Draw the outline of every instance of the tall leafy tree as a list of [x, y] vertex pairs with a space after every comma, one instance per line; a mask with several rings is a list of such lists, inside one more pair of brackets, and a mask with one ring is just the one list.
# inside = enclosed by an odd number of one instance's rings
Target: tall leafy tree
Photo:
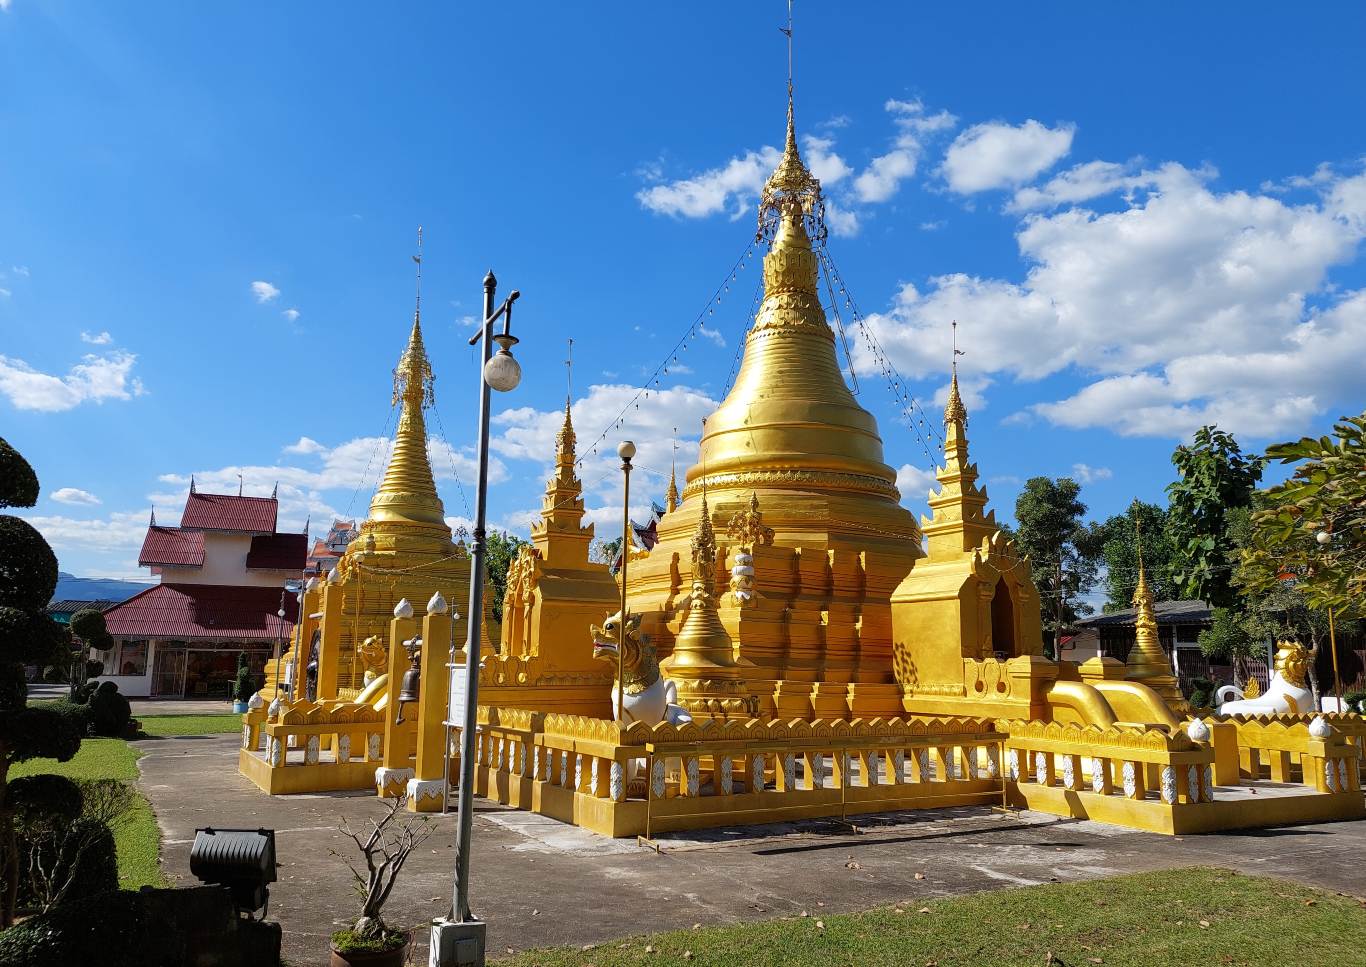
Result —
[[1179, 478], [1168, 486], [1170, 534], [1175, 546], [1176, 564], [1172, 577], [1177, 591], [1184, 597], [1201, 599], [1216, 607], [1236, 606], [1238, 595], [1232, 580], [1233, 561], [1229, 555], [1228, 511], [1251, 506], [1253, 493], [1263, 471], [1261, 458], [1244, 454], [1233, 435], [1207, 425], [1196, 431], [1192, 444], [1178, 446], [1171, 457]]
[[[79, 748], [80, 736], [72, 719], [52, 708], [28, 708], [25, 664], [49, 665], [65, 661], [71, 647], [68, 631], [43, 613], [57, 583], [57, 559], [41, 534], [23, 519], [0, 514], [0, 871], [0, 927], [8, 927], [13, 920], [18, 890], [20, 856], [7, 787], [10, 765], [39, 756], [68, 761]], [[27, 462], [5, 442], [0, 439], [0, 507], [33, 506], [38, 496], [36, 477]]]
[[1030, 557], [1033, 577], [1039, 591], [1044, 629], [1051, 643], [1056, 643], [1059, 633], [1082, 615], [1090, 614], [1094, 609], [1080, 599], [1095, 585], [1099, 552], [1092, 531], [1081, 522], [1087, 506], [1079, 500], [1080, 485], [1070, 478], [1033, 477], [1028, 480], [1016, 501], [1015, 516], [1018, 525], [1014, 535], [1018, 545]]
[[1252, 516], [1250, 540], [1242, 554], [1246, 587], [1265, 593], [1292, 579], [1311, 605], [1320, 609], [1332, 608], [1343, 617], [1361, 617], [1366, 610], [1366, 411], [1359, 416], [1342, 418], [1334, 427], [1334, 437], [1309, 438], [1270, 447], [1266, 456], [1286, 464], [1300, 463], [1288, 481], [1258, 493], [1257, 508]]
[[489, 531], [487, 538], [486, 553], [485, 557], [490, 591], [492, 598], [490, 602], [491, 610], [495, 620], [502, 622], [504, 596], [506, 592], [507, 574], [512, 561], [517, 555], [521, 547], [526, 545], [528, 541], [502, 531]]
[[1140, 545], [1144, 569], [1148, 583], [1156, 600], [1169, 600], [1175, 597], [1172, 575], [1176, 555], [1173, 542], [1168, 531], [1168, 512], [1158, 505], [1135, 500], [1126, 513], [1113, 516], [1092, 527], [1091, 542], [1099, 547], [1105, 570], [1104, 584], [1107, 598], [1104, 608], [1106, 612], [1131, 608], [1137, 581]]

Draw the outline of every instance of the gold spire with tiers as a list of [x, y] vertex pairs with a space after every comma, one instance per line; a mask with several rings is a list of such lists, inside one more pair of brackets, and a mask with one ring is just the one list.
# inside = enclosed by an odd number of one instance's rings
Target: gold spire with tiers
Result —
[[756, 700], [746, 687], [741, 666], [735, 659], [732, 641], [717, 612], [715, 575], [717, 550], [714, 531], [707, 508], [707, 496], [702, 494], [702, 510], [692, 544], [692, 588], [687, 600], [685, 615], [671, 654], [661, 665], [662, 670], [676, 684], [679, 703], [695, 716], [750, 719], [756, 710]]
[[875, 418], [860, 406], [844, 382], [817, 289], [819, 262], [812, 243], [825, 237], [820, 185], [800, 159], [789, 91], [786, 145], [782, 159], [765, 186], [759, 213], [760, 236], [772, 240], [764, 262], [764, 299], [746, 339], [743, 360], [733, 387], [721, 406], [705, 421], [698, 462], [686, 472], [683, 503], [658, 522], [659, 544], [630, 570], [629, 607], [644, 616], [642, 630], [653, 635], [660, 657], [669, 655], [689, 611], [689, 592], [680, 568], [703, 513], [699, 496], [706, 489], [710, 515], [724, 522], [758, 495], [774, 533], [774, 544], [754, 549], [758, 603], [754, 608], [719, 607], [719, 615], [741, 658], [753, 664], [748, 684], [758, 694], [763, 714], [833, 717], [900, 713], [900, 697], [892, 675], [890, 594], [921, 554], [921, 534], [911, 513], [900, 506], [894, 471], [884, 460]]
[[1169, 661], [1159, 639], [1153, 596], [1148, 584], [1142, 558], [1141, 530], [1136, 527], [1136, 540], [1138, 556], [1138, 578], [1132, 601], [1136, 609], [1135, 622], [1135, 642], [1129, 653], [1125, 665], [1125, 679], [1145, 683], [1159, 694], [1177, 712], [1183, 711], [1187, 706]]
[[437, 494], [427, 448], [427, 435], [422, 408], [433, 403], [433, 375], [423, 342], [420, 324], [420, 312], [415, 311], [409, 340], [394, 372], [393, 404], [402, 406], [388, 467], [370, 505], [369, 521], [434, 526], [440, 528], [448, 541], [450, 532], [445, 522], [443, 505]]

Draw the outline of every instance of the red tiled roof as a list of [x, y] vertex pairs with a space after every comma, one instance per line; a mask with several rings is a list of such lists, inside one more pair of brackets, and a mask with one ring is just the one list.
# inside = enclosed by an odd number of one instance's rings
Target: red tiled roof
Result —
[[210, 494], [193, 492], [188, 495], [180, 523], [181, 529], [218, 530], [267, 534], [273, 534], [276, 529], [278, 502], [274, 497], [252, 497]]
[[285, 620], [276, 615], [281, 605], [281, 589], [270, 587], [246, 587], [182, 584], [159, 584], [105, 611], [106, 624], [111, 635], [127, 638], [233, 639], [274, 641], [288, 636], [298, 615], [297, 596], [284, 593]]
[[205, 563], [204, 534], [197, 531], [185, 531], [179, 528], [152, 526], [148, 529], [139, 557], [139, 564], [143, 566], [160, 565], [192, 566], [201, 567]]
[[250, 546], [246, 559], [246, 568], [251, 569], [271, 569], [301, 571], [306, 564], [307, 556], [307, 535], [300, 533], [278, 533], [270, 535], [256, 535], [251, 538]]

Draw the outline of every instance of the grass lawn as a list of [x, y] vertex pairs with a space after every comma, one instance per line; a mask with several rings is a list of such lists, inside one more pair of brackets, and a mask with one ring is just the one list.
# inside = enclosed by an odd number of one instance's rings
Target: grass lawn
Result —
[[1366, 939], [1366, 902], [1274, 879], [1246, 876], [1223, 870], [1198, 868], [1131, 875], [1087, 882], [1006, 890], [931, 901], [909, 901], [899, 906], [850, 915], [811, 915], [726, 927], [674, 932], [607, 942], [588, 950], [556, 948], [529, 952], [498, 961], [506, 967], [613, 967], [650, 964], [731, 965], [900, 965], [1057, 967], [1185, 965], [1310, 965], [1360, 963]]
[[242, 715], [229, 712], [206, 714], [157, 714], [136, 716], [141, 724], [144, 732], [150, 736], [202, 735], [240, 732], [242, 727]]
[[[160, 834], [150, 803], [140, 793], [136, 793], [133, 807], [113, 827], [117, 852], [121, 888], [136, 889], [144, 885], [168, 886], [158, 866]], [[113, 778], [131, 782], [137, 778], [136, 760], [142, 753], [123, 740], [108, 738], [85, 738], [75, 758], [63, 764], [52, 759], [35, 759], [15, 765], [10, 771], [10, 778], [41, 773], [55, 773], [75, 779]]]

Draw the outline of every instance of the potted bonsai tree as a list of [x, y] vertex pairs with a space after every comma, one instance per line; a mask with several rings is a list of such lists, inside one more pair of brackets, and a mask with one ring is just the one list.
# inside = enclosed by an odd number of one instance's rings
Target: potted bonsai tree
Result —
[[391, 928], [382, 920], [382, 910], [404, 865], [411, 854], [433, 831], [425, 816], [409, 818], [405, 810], [406, 797], [400, 796], [389, 801], [387, 811], [378, 821], [370, 820], [368, 832], [354, 832], [345, 821], [338, 828], [355, 843], [364, 860], [364, 870], [350, 860], [343, 859], [354, 875], [358, 892], [362, 898], [361, 915], [352, 926], [335, 932], [331, 937], [331, 967], [401, 967], [405, 960], [410, 937], [407, 931]]
[[248, 703], [251, 695], [255, 690], [255, 677], [250, 670], [246, 652], [240, 652], [238, 658], [236, 674], [233, 690], [233, 709], [234, 713], [242, 714], [248, 711]]

